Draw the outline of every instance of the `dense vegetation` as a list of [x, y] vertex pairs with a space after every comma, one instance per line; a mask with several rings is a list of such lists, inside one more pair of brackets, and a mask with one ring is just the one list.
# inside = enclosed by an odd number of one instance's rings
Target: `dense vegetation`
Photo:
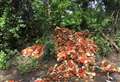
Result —
[[[99, 49], [96, 55], [105, 56], [109, 55], [112, 51], [119, 52], [120, 42], [120, 28], [119, 24], [120, 20], [120, 1], [118, 0], [1, 0], [0, 3], [0, 69], [9, 69], [13, 64], [17, 66], [18, 70], [20, 70], [22, 74], [30, 71], [33, 69], [37, 68], [37, 65], [39, 60], [35, 60], [34, 58], [26, 58], [22, 57], [19, 55], [22, 50], [23, 49], [34, 44], [41, 44], [45, 45], [45, 60], [47, 60], [52, 56], [53, 57], [55, 53], [53, 38], [54, 30], [57, 26], [60, 27], [64, 27], [68, 28], [77, 32], [80, 31], [86, 32], [90, 34], [89, 38], [90, 38], [95, 41]], [[25, 64], [21, 64], [21, 61], [25, 62], [23, 63]], [[16, 63], [16, 60], [20, 60], [18, 61]], [[30, 70], [27, 69], [30, 68]], [[27, 64], [26, 62], [27, 59]]]

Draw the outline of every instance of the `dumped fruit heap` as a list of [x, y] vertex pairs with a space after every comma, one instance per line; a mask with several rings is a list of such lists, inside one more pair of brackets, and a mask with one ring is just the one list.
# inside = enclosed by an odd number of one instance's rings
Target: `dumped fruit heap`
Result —
[[[120, 67], [118, 67], [114, 64], [108, 61], [109, 60], [104, 60], [99, 63], [96, 62], [96, 57], [95, 55], [98, 49], [94, 41], [91, 40], [87, 38], [89, 34], [90, 33], [82, 32], [76, 32], [72, 30], [70, 30], [66, 28], [61, 28], [57, 27], [55, 30], [54, 36], [54, 40], [55, 44], [56, 54], [57, 60], [59, 63], [55, 65], [56, 66], [50, 68], [47, 75], [41, 79], [37, 79], [33, 82], [68, 82], [68, 80], [72, 77], [76, 77], [82, 79], [87, 82], [90, 82], [91, 79], [93, 82], [94, 77], [98, 74], [96, 73], [102, 73], [115, 72], [120, 73]], [[23, 50], [22, 51], [22, 55], [26, 57], [30, 57], [39, 58], [43, 55], [44, 49], [44, 47], [45, 46], [36, 44], [30, 47], [26, 48]], [[13, 82], [15, 82], [14, 80]]]
[[57, 81], [64, 81], [62, 80], [67, 79], [73, 77], [77, 77], [85, 79], [91, 78], [95, 76], [95, 71], [94, 73], [95, 68], [94, 68], [96, 59], [95, 56], [96, 50], [97, 52], [97, 47], [95, 43], [91, 40], [85, 37], [89, 36], [88, 35], [88, 33], [82, 32], [75, 32], [66, 28], [56, 28], [55, 31], [55, 40], [57, 59], [58, 62], [62, 62], [60, 64], [56, 65], [55, 66], [55, 67], [50, 70], [50, 75], [53, 77], [52, 80]]
[[50, 68], [48, 75], [49, 77], [44, 80], [42, 80], [40, 81], [47, 82], [57, 82], [68, 81], [71, 77], [75, 77], [90, 81], [90, 80], [94, 80], [93, 79], [97, 74], [96, 75], [98, 68], [100, 71], [101, 72], [120, 72], [120, 69], [115, 65], [111, 63], [106, 60], [104, 60], [99, 64], [97, 66], [96, 59], [95, 53], [96, 53], [98, 48], [97, 47], [94, 41], [91, 40], [87, 38], [89, 34], [90, 33], [82, 32], [75, 32], [66, 28], [59, 28], [59, 27], [55, 29], [54, 39], [55, 41], [55, 47], [57, 56], [57, 60], [59, 63], [60, 64], [56, 64], [54, 67]]
[[44, 45], [40, 44], [35, 44], [30, 47], [28, 47], [22, 50], [21, 53], [23, 56], [28, 57], [32, 57], [37, 59], [42, 57], [44, 52]]

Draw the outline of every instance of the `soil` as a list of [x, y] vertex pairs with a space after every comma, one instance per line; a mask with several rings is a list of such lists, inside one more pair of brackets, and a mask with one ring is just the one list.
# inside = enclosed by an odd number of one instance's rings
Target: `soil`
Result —
[[44, 60], [40, 61], [40, 66], [38, 70], [35, 70], [31, 72], [27, 73], [23, 75], [19, 73], [19, 71], [15, 68], [17, 67], [13, 67], [13, 66], [7, 70], [0, 70], [0, 82], [3, 82], [7, 80], [12, 80], [13, 79], [17, 81], [24, 82], [32, 82], [37, 78], [39, 78], [45, 76], [47, 73], [48, 68], [52, 66], [56, 63], [56, 60], [52, 59], [53, 60], [48, 60], [42, 61]]
[[[14, 68], [14, 66], [7, 70], [0, 70], [0, 82], [4, 82], [6, 80], [11, 80], [12, 79], [23, 82], [32, 82], [37, 78], [39, 78], [45, 76], [47, 73], [47, 71], [49, 67], [54, 65], [56, 62], [56, 60], [54, 59], [50, 59], [52, 60], [42, 60], [40, 63], [40, 65], [39, 70], [36, 70], [31, 72], [24, 75], [21, 75], [16, 68], [15, 66]], [[107, 75], [98, 76], [95, 78], [95, 82], [120, 82], [120, 75], [115, 73], [114, 73], [109, 76], [111, 76], [110, 79], [112, 76], [112, 79], [108, 81], [105, 79], [107, 79], [109, 78], [105, 76]], [[120, 54], [113, 53], [105, 58], [109, 59], [111, 62], [112, 62], [118, 65], [119, 67], [120, 65]], [[80, 82], [79, 80], [78, 82]]]

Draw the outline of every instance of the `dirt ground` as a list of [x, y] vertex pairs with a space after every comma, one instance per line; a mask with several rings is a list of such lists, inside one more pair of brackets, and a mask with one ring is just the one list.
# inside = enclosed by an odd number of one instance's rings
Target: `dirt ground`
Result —
[[11, 80], [12, 79], [23, 82], [32, 82], [37, 78], [45, 76], [46, 73], [47, 75], [47, 72], [48, 68], [54, 65], [56, 61], [54, 60], [50, 60], [52, 61], [41, 61], [40, 64], [41, 62], [39, 69], [31, 72], [29, 73], [27, 73], [23, 75], [21, 75], [15, 67], [12, 67], [7, 70], [0, 70], [0, 82], [4, 82], [6, 80]]
[[[52, 60], [45, 61], [41, 61], [41, 64], [39, 70], [33, 71], [24, 75], [21, 75], [15, 67], [12, 67], [8, 70], [2, 71], [4, 70], [0, 70], [0, 82], [4, 82], [6, 80], [15, 79], [13, 80], [18, 80], [22, 82], [32, 82], [38, 77], [42, 77], [46, 74], [49, 67], [54, 65], [56, 62], [54, 59], [50, 59]], [[104, 75], [96, 77], [95, 82], [120, 82], [120, 75], [118, 74], [114, 74], [116, 73], [112, 74], [111, 73], [112, 80], [110, 81], [106, 81], [107, 78], [106, 75]], [[115, 53], [110, 55], [106, 58], [108, 59], [112, 62], [118, 64], [116, 65], [120, 66], [120, 54], [115, 54]]]

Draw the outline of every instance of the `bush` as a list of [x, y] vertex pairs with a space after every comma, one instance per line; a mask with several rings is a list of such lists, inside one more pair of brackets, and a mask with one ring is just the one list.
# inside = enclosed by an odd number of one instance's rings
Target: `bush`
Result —
[[118, 32], [115, 37], [116, 44], [117, 44], [119, 48], [120, 46], [120, 32]]
[[104, 39], [100, 33], [97, 33], [90, 38], [93, 39], [99, 47], [98, 53], [97, 54], [101, 56], [107, 56], [112, 50], [110, 43], [105, 39]]
[[0, 69], [6, 69], [10, 66], [9, 59], [9, 55], [5, 53], [5, 52], [1, 50], [0, 53]]
[[16, 59], [16, 64], [17, 62], [16, 66], [17, 64], [17, 69], [19, 70], [21, 74], [25, 74], [32, 71], [36, 69], [39, 63], [38, 60], [34, 59], [35, 58], [21, 56], [17, 56]]
[[[103, 7], [102, 3], [100, 3], [96, 4], [96, 8], [88, 7], [83, 7], [81, 6], [85, 3], [83, 2], [92, 2], [87, 0], [78, 2], [69, 0], [63, 0], [65, 1], [57, 0], [58, 1], [53, 0], [51, 1], [45, 2], [41, 0], [40, 1], [34, 0], [36, 1], [33, 1], [32, 5], [34, 12], [34, 18], [36, 22], [36, 27], [40, 26], [37, 24], [39, 24], [43, 27], [39, 27], [43, 29], [44, 33], [47, 32], [44, 30], [48, 30], [49, 27], [50, 29], [50, 31], [53, 27], [57, 26], [64, 27], [62, 26], [67, 27], [77, 31], [82, 31], [95, 32], [94, 38], [97, 38], [95, 39], [98, 43], [98, 47], [99, 46], [101, 47], [101, 51], [100, 54], [108, 54], [105, 52], [109, 52], [110, 50], [109, 43], [105, 40], [104, 39], [101, 35], [95, 35], [98, 33], [103, 32], [103, 30], [107, 29], [107, 26], [108, 28], [110, 24], [111, 26], [111, 19], [109, 15], [108, 17], [105, 13], [104, 9], [101, 7]], [[98, 42], [101, 40], [104, 44]], [[96, 40], [98, 39], [99, 41]], [[108, 49], [103, 49], [106, 48]]]
[[[55, 26], [69, 26], [73, 29], [78, 31], [83, 30], [87, 30], [91, 32], [93, 31], [97, 31], [105, 29], [110, 23], [110, 19], [101, 8], [102, 5], [98, 4], [95, 8], [88, 7], [84, 8], [82, 6], [83, 3], [87, 1], [89, 4], [89, 1], [88, 0], [77, 2], [73, 0], [62, 0], [64, 1], [59, 0], [55, 1], [57, 0], [46, 1], [46, 2], [42, 0], [32, 0], [34, 1], [29, 0], [27, 3], [23, 1], [13, 2], [11, 0], [7, 0], [5, 1], [0, 1], [5, 4], [0, 9], [0, 39], [0, 49], [10, 48], [15, 49], [20, 49], [26, 45], [23, 44], [27, 44], [35, 42], [34, 41], [39, 39], [42, 35], [51, 33], [53, 33], [48, 31], [52, 31]], [[10, 5], [13, 4], [18, 4], [17, 6], [15, 5]]]
[[53, 39], [52, 34], [48, 34], [44, 36], [39, 39], [36, 40], [35, 43], [40, 44], [38, 43], [46, 45], [45, 46], [45, 52], [44, 50], [45, 54], [44, 52], [44, 58], [45, 60], [49, 60], [49, 59], [54, 57], [55, 51], [54, 47], [54, 43], [52, 39]]

